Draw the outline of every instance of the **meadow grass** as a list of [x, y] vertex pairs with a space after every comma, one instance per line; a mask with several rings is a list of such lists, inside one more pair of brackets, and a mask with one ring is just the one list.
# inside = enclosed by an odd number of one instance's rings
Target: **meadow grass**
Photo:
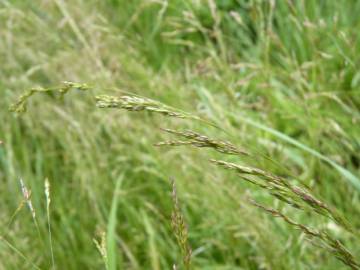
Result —
[[[120, 1], [0, 1], [0, 57], [2, 64], [0, 70], [0, 142], [1, 216], [0, 269], [170, 269], [175, 265], [181, 269], [184, 258], [191, 257], [191, 269], [345, 269], [349, 266], [356, 270], [360, 252], [358, 239], [360, 199], [359, 195], [360, 155], [359, 39], [358, 34], [360, 4], [356, 1]], [[28, 113], [19, 115], [8, 112], [9, 108], [26, 89], [31, 89], [17, 104], [18, 112], [28, 108]], [[22, 180], [29, 196], [23, 196], [18, 179]], [[45, 178], [51, 187], [51, 205], [49, 191], [44, 193]], [[46, 92], [29, 99], [26, 107], [25, 99], [36, 92]], [[320, 241], [305, 237], [312, 233], [319, 235]], [[86, 82], [87, 85], [67, 83], [58, 85], [63, 81]], [[30, 200], [36, 216], [25, 207]], [[186, 244], [175, 235], [185, 234], [186, 227]], [[71, 88], [86, 89], [91, 91], [72, 91], [63, 96]], [[176, 198], [169, 177], [176, 182]], [[182, 226], [171, 225], [172, 216]], [[127, 113], [114, 107], [132, 111]], [[236, 170], [220, 169], [227, 166]]]

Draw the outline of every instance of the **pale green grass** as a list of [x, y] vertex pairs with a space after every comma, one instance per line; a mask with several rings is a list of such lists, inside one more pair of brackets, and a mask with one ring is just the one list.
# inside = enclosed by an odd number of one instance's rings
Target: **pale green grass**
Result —
[[[213, 138], [227, 140], [257, 156], [249, 157], [227, 156], [227, 161], [261, 168], [290, 179], [297, 179], [309, 187], [314, 194], [339, 211], [355, 229], [360, 227], [358, 180], [360, 176], [360, 94], [359, 49], [360, 3], [356, 1], [277, 1], [274, 7], [268, 1], [80, 1], [19, 1], [2, 0], [0, 4], [0, 142], [0, 193], [1, 197], [0, 226], [0, 269], [50, 269], [54, 258], [55, 269], [105, 269], [104, 261], [92, 239], [98, 239], [99, 232], [106, 232], [106, 245], [109, 269], [171, 269], [173, 264], [181, 265], [182, 257], [171, 227], [172, 204], [170, 178], [176, 180], [177, 192], [189, 230], [189, 239], [192, 250], [192, 268], [198, 269], [347, 269], [329, 253], [308, 243], [299, 231], [253, 207], [246, 201], [249, 194], [261, 203], [280, 208], [298, 222], [317, 228], [326, 227], [359, 259], [360, 247], [353, 237], [331, 222], [322, 218], [312, 218], [302, 211], [293, 212], [281, 203], [274, 201], [268, 193], [240, 180], [234, 173], [209, 165], [208, 159], [222, 159], [221, 153], [209, 149], [154, 147], [154, 143], [174, 139], [159, 129], [192, 130]], [[119, 95], [120, 91], [137, 94], [199, 116], [220, 125], [225, 132], [196, 121], [165, 117], [153, 114], [97, 109], [93, 97], [98, 94]], [[58, 85], [65, 81], [84, 82], [97, 87], [93, 92], [70, 92], [61, 98], [51, 93], [35, 96], [29, 101], [27, 114], [18, 117], [8, 111], [8, 107], [27, 89]], [[40, 235], [26, 206], [16, 212], [23, 199], [18, 178], [25, 180], [36, 214]], [[51, 204], [48, 212], [43, 183], [48, 177], [51, 187]], [[51, 223], [52, 252], [49, 240], [49, 219]]]

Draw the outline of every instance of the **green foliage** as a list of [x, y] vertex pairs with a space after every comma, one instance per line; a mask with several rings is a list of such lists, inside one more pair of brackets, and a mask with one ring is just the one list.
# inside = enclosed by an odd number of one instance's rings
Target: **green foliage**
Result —
[[[0, 1], [0, 57], [1, 61], [0, 84], [0, 193], [2, 200], [0, 231], [0, 269], [50, 269], [54, 258], [55, 269], [105, 269], [104, 264], [119, 269], [169, 269], [183, 260], [171, 223], [172, 201], [168, 178], [176, 180], [177, 196], [182, 205], [180, 213], [188, 231], [186, 240], [192, 248], [191, 268], [199, 269], [347, 269], [340, 259], [357, 268], [348, 251], [359, 261], [360, 247], [352, 229], [360, 226], [358, 182], [360, 175], [360, 150], [359, 41], [358, 34], [360, 5], [358, 1], [214, 1], [152, 1], [79, 1], [6, 1]], [[294, 199], [306, 209], [297, 210], [285, 201], [276, 199], [268, 189], [243, 180], [244, 176], [266, 187], [279, 184], [267, 181], [268, 173], [287, 181], [291, 187], [301, 188], [297, 195], [286, 189], [287, 199]], [[117, 108], [143, 111], [137, 114], [119, 110], [96, 109], [93, 96], [113, 97], [122, 104]], [[209, 158], [266, 175], [240, 175], [209, 164]], [[59, 89], [82, 89], [80, 85], [49, 87], [65, 80], [88, 83], [95, 86], [87, 94], [75, 90], [63, 95]], [[36, 215], [37, 225], [26, 207], [19, 183], [20, 178], [24, 179]], [[323, 208], [322, 215], [312, 212], [314, 198], [328, 206], [333, 216]], [[51, 183], [51, 206], [48, 210], [43, 184], [47, 177]], [[27, 114], [12, 114], [7, 110], [25, 90], [29, 89], [13, 109], [20, 112], [27, 107]], [[184, 115], [186, 110], [199, 117], [198, 121], [164, 115]], [[253, 198], [269, 215], [257, 210], [248, 200], [249, 195]], [[317, 232], [319, 241], [309, 238], [306, 229]], [[152, 147], [157, 141], [163, 145], [184, 147]], [[314, 247], [315, 242], [333, 253]], [[118, 99], [123, 96], [136, 97], [130, 100]], [[158, 128], [167, 128], [172, 131], [164, 133]], [[47, 92], [29, 99], [36, 92]], [[51, 245], [48, 240], [51, 220]], [[248, 155], [233, 154], [245, 150]], [[282, 185], [276, 195], [284, 191]], [[142, 104], [136, 108], [134, 101]]]

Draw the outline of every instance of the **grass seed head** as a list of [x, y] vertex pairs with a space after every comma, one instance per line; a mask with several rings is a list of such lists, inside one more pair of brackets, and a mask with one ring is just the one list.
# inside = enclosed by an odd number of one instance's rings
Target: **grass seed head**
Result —
[[179, 140], [175, 141], [170, 141], [160, 142], [154, 145], [157, 146], [172, 146], [191, 145], [195, 147], [204, 148], [211, 148], [221, 153], [232, 155], [250, 155], [246, 151], [238, 148], [234, 145], [229, 142], [225, 141], [218, 140], [212, 139], [206, 136], [193, 131], [178, 131], [170, 129], [160, 129], [168, 133], [170, 133], [183, 138], [187, 139], [187, 141], [183, 141]]
[[173, 207], [173, 211], [171, 217], [171, 222], [172, 228], [176, 238], [182, 254], [184, 267], [187, 270], [189, 270], [191, 266], [191, 257], [192, 251], [189, 243], [188, 242], [188, 228], [181, 210], [177, 194], [175, 183], [176, 182], [172, 181], [172, 193]]
[[21, 178], [20, 179], [20, 183], [22, 192], [24, 199], [26, 202], [34, 220], [36, 219], [36, 213], [31, 200], [31, 190], [28, 189]]
[[77, 89], [83, 91], [87, 90], [92, 88], [88, 85], [83, 83], [78, 83], [66, 81], [61, 86], [49, 88], [44, 88], [40, 87], [36, 88], [32, 88], [30, 89], [20, 96], [16, 102], [10, 106], [9, 110], [12, 112], [15, 112], [20, 114], [26, 112], [27, 108], [27, 102], [30, 97], [37, 93], [53, 92], [57, 92], [61, 95], [62, 95], [66, 94], [69, 90], [73, 89]]
[[46, 178], [45, 181], [44, 185], [46, 200], [47, 204], [47, 208], [49, 208], [51, 200], [50, 195], [50, 184], [48, 178]]
[[289, 218], [278, 210], [270, 208], [263, 206], [252, 200], [249, 202], [260, 209], [261, 209], [275, 217], [278, 217], [282, 219], [287, 223], [295, 227], [301, 231], [307, 236], [311, 238], [314, 238], [318, 240], [322, 243], [322, 247], [328, 251], [334, 254], [335, 257], [341, 261], [346, 265], [352, 269], [356, 270], [360, 269], [360, 265], [355, 259], [351, 252], [347, 250], [343, 244], [338, 240], [329, 235], [326, 231], [318, 231], [308, 227], [300, 223], [298, 223]]
[[106, 232], [102, 231], [100, 234], [100, 241], [94, 238], [93, 241], [101, 256], [103, 261], [106, 268], [107, 270], [108, 268], [108, 258], [106, 244]]
[[145, 111], [157, 113], [172, 117], [183, 118], [189, 118], [190, 116], [184, 113], [179, 112], [172, 108], [168, 106], [157, 101], [141, 97], [125, 95], [120, 97], [105, 95], [100, 95], [95, 97], [97, 107], [102, 108], [115, 108], [124, 109], [130, 111]]
[[[244, 166], [237, 164], [219, 160], [213, 160], [212, 158], [211, 162], [226, 169], [234, 170], [241, 175], [243, 179], [264, 189], [268, 190], [271, 195], [280, 200], [295, 208], [311, 211], [331, 219], [335, 221], [339, 225], [346, 229], [347, 231], [352, 232], [353, 230], [345, 219], [339, 214], [313, 195], [307, 190], [302, 189], [291, 184], [290, 182], [283, 178], [257, 168]], [[254, 176], [264, 180], [260, 182], [243, 176], [245, 175]]]

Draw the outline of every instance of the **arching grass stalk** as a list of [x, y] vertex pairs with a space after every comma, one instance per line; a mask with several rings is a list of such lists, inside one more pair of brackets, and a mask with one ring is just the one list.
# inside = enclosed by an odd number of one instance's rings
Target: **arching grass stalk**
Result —
[[29, 98], [35, 94], [40, 93], [54, 92], [58, 92], [61, 96], [66, 94], [69, 90], [74, 89], [82, 90], [83, 91], [91, 89], [89, 85], [81, 83], [77, 83], [65, 81], [62, 86], [46, 88], [32, 88], [27, 91], [22, 95], [19, 98], [15, 103], [10, 106], [10, 111], [18, 113], [22, 113], [26, 111], [27, 109], [27, 102]]

